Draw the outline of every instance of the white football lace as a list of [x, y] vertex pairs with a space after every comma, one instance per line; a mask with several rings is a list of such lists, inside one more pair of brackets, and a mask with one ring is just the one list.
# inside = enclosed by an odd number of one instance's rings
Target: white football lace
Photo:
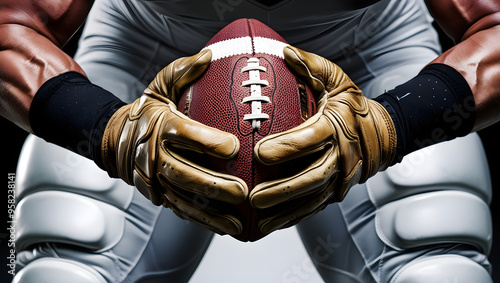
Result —
[[242, 100], [243, 103], [251, 103], [251, 107], [252, 111], [251, 114], [245, 114], [243, 120], [251, 120], [253, 130], [259, 129], [261, 120], [265, 120], [269, 119], [269, 114], [262, 113], [261, 109], [262, 103], [269, 103], [270, 101], [269, 97], [261, 95], [261, 86], [268, 86], [269, 82], [266, 80], [260, 80], [260, 72], [266, 72], [267, 70], [264, 66], [260, 66], [258, 58], [249, 58], [247, 61], [248, 65], [242, 68], [240, 72], [249, 72], [249, 80], [243, 81], [242, 84], [243, 87], [250, 87], [250, 96], [244, 97]]

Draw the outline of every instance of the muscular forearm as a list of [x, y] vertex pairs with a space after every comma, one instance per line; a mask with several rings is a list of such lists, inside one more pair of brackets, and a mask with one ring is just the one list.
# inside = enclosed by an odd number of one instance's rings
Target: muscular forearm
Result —
[[29, 121], [29, 109], [34, 96], [42, 84], [51, 78], [63, 73], [70, 71], [75, 71], [83, 73], [80, 67], [68, 56], [56, 46], [47, 39], [31, 29], [20, 25], [2, 25], [0, 28], [0, 44], [2, 48], [0, 52], [0, 89], [1, 93], [0, 106], [1, 115], [23, 128], [32, 132]]
[[476, 118], [474, 130], [478, 130], [488, 126], [500, 120], [500, 47], [498, 43], [500, 42], [500, 26], [495, 26], [488, 29], [475, 33], [434, 60], [433, 63], [442, 63], [451, 66], [462, 74], [468, 83], [473, 93], [476, 107]]
[[5, 0], [0, 7], [0, 114], [27, 131], [32, 131], [29, 121], [29, 109], [34, 96], [42, 84], [51, 78], [63, 73], [71, 71], [83, 73], [80, 67], [70, 58], [60, 48], [81, 24], [90, 8], [92, 2], [84, 0], [66, 1], [41, 1]]
[[397, 152], [398, 160], [409, 153], [429, 145], [459, 137], [488, 126], [500, 120], [500, 83], [500, 48], [498, 44], [500, 37], [500, 4], [492, 0], [426, 0], [430, 11], [443, 29], [456, 42], [454, 46], [431, 62], [413, 79], [376, 98], [389, 112], [394, 123], [397, 135]]
[[499, 44], [500, 40], [500, 5], [499, 1], [484, 0], [478, 1], [467, 0], [463, 1], [443, 0], [426, 0], [429, 9], [442, 28], [457, 44], [431, 63], [440, 63], [450, 66], [459, 72], [466, 80], [472, 91], [477, 111], [474, 130], [478, 130], [494, 123], [500, 121], [500, 83], [500, 48]]

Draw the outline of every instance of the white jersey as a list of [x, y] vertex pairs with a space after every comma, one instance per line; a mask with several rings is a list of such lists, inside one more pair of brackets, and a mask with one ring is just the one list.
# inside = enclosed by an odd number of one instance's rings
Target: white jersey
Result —
[[[423, 1], [413, 0], [319, 1], [293, 0], [288, 1], [196, 0], [121, 1], [107, 0], [95, 2], [89, 21], [98, 21], [101, 26], [85, 30], [77, 57], [82, 61], [87, 59], [85, 55], [90, 54], [93, 59], [98, 51], [100, 60], [119, 67], [139, 77], [146, 86], [159, 70], [177, 58], [194, 54], [200, 51], [213, 35], [229, 23], [239, 18], [254, 18], [263, 22], [275, 30], [291, 45], [318, 54], [331, 60], [343, 68], [358, 85], [370, 80], [375, 76], [369, 72], [373, 56], [383, 52], [401, 49], [408, 45], [407, 37], [418, 35], [417, 44], [435, 54], [440, 52], [437, 37], [428, 24], [433, 21], [428, 13]], [[138, 67], [146, 63], [151, 65], [146, 74], [136, 74]], [[272, 6], [265, 6], [259, 2], [271, 2]], [[122, 56], [135, 63], [130, 65]], [[112, 45], [105, 44], [110, 41]]]
[[[353, 47], [360, 48], [366, 40], [385, 30], [397, 19], [401, 20], [402, 15], [412, 16], [411, 10], [420, 10], [421, 5], [420, 1], [360, 0], [346, 1], [342, 0], [324, 1], [293, 0], [273, 1], [214, 0], [216, 1], [194, 0], [179, 1], [175, 0], [164, 0], [162, 1], [125, 1], [116, 4], [121, 13], [127, 15], [131, 24], [161, 38], [162, 42], [178, 52], [191, 54], [199, 51], [208, 40], [218, 31], [230, 22], [240, 18], [253, 18], [261, 21], [275, 30], [292, 45], [306, 50], [310, 50], [327, 58], [336, 59], [348, 52]], [[268, 2], [272, 5], [265, 5], [260, 2]]]
[[[362, 18], [366, 18], [366, 13], [372, 13], [371, 21], [381, 16], [381, 10], [388, 5], [390, 1], [359, 0], [351, 1], [336, 0], [330, 1], [287, 0], [283, 1], [259, 1], [225, 0], [208, 1], [200, 0], [191, 0], [183, 1], [166, 0], [162, 1], [129, 1], [128, 5], [138, 7], [145, 5], [149, 6], [149, 12], [153, 17], [142, 17], [150, 21], [148, 25], [152, 31], [156, 31], [160, 34], [169, 34], [168, 40], [175, 39], [170, 44], [184, 51], [183, 44], [197, 42], [202, 45], [216, 32], [228, 23], [240, 18], [254, 18], [266, 24], [278, 32], [292, 45], [301, 46], [318, 51], [317, 46], [324, 46], [326, 38], [330, 37], [336, 40], [340, 37], [347, 37], [346, 31], [353, 31], [360, 23]], [[270, 2], [267, 6], [264, 2]]]

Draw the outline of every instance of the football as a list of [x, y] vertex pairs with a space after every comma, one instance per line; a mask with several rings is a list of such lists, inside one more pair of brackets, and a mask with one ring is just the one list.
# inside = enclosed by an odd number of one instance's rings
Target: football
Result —
[[[202, 76], [185, 90], [178, 103], [178, 109], [192, 119], [235, 135], [240, 139], [240, 150], [236, 157], [231, 160], [218, 160], [209, 157], [208, 167], [214, 170], [231, 174], [243, 179], [250, 190], [261, 182], [289, 176], [296, 170], [288, 164], [269, 166], [261, 164], [253, 158], [253, 150], [256, 143], [265, 136], [284, 131], [299, 125], [316, 113], [316, 104], [312, 92], [287, 66], [284, 60], [283, 48], [289, 44], [275, 31], [261, 22], [253, 19], [240, 19], [231, 23], [218, 32], [204, 47], [212, 51], [212, 60], [210, 66]], [[232, 236], [241, 241], [254, 241], [264, 237], [258, 230], [257, 222], [264, 212], [254, 208], [247, 201], [235, 207], [243, 220], [244, 230], [240, 235]]]

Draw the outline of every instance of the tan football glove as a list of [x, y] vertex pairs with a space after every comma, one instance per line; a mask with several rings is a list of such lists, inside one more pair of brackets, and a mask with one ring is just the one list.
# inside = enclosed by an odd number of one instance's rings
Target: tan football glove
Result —
[[191, 83], [205, 71], [211, 61], [211, 52], [208, 50], [190, 57], [178, 59], [160, 71], [141, 97], [131, 104], [122, 107], [113, 115], [107, 125], [102, 141], [102, 157], [105, 168], [111, 176], [121, 178], [131, 185], [135, 185], [143, 195], [150, 199], [153, 204], [169, 207], [179, 216], [201, 225], [220, 234], [239, 234], [242, 230], [241, 221], [228, 210], [229, 204], [237, 204], [243, 202], [249, 193], [244, 181], [233, 176], [219, 173], [209, 170], [197, 164], [197, 160], [191, 160], [184, 156], [191, 151], [227, 159], [236, 155], [239, 149], [239, 141], [234, 135], [203, 125], [188, 118], [176, 110], [176, 106], [172, 101], [178, 98], [183, 87]]
[[275, 164], [310, 155], [318, 156], [306, 169], [291, 177], [259, 184], [250, 193], [249, 200], [254, 207], [276, 212], [261, 220], [259, 226], [263, 233], [268, 233], [274, 230], [291, 226], [315, 214], [331, 202], [342, 201], [352, 186], [365, 181], [379, 171], [386, 169], [395, 158], [396, 136], [394, 125], [388, 113], [380, 104], [363, 96], [361, 91], [338, 66], [324, 58], [314, 54], [305, 52], [293, 47], [285, 47], [284, 52], [287, 65], [305, 79], [317, 94], [318, 100], [318, 113], [296, 128], [264, 138], [255, 147], [254, 153], [257, 160], [265, 164]]

